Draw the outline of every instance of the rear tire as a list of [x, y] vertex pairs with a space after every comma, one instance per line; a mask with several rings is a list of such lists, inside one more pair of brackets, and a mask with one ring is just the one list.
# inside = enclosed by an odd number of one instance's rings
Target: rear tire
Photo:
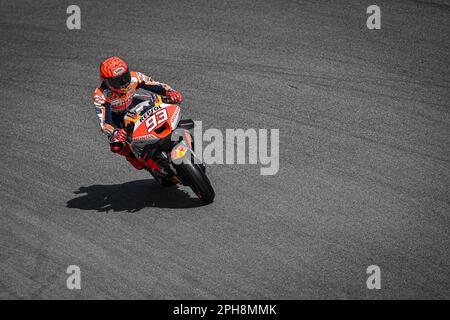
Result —
[[197, 196], [203, 203], [208, 204], [213, 202], [215, 197], [215, 192], [208, 178], [200, 166], [192, 163], [184, 163], [176, 166], [177, 171], [181, 177], [184, 184], [190, 186], [191, 188]]

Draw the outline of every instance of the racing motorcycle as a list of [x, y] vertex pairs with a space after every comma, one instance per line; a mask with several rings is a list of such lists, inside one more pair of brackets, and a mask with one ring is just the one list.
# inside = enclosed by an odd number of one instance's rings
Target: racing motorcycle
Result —
[[181, 120], [181, 110], [179, 106], [171, 103], [160, 96], [156, 95], [156, 99], [147, 99], [142, 96], [137, 96], [138, 102], [124, 115], [124, 125], [128, 135], [127, 142], [136, 158], [145, 165], [145, 169], [164, 186], [181, 184], [190, 187], [200, 200], [205, 204], [213, 202], [215, 195], [214, 190], [206, 174], [206, 164], [196, 156], [194, 149], [194, 140], [190, 131], [194, 126], [194, 122], [190, 119]]

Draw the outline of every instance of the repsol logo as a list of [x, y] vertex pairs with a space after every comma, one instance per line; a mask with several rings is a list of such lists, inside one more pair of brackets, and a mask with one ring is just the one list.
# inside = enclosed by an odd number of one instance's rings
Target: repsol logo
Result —
[[152, 108], [146, 112], [142, 115], [142, 119], [146, 118], [151, 115], [156, 111], [157, 111], [163, 107], [160, 106], [156, 106]]

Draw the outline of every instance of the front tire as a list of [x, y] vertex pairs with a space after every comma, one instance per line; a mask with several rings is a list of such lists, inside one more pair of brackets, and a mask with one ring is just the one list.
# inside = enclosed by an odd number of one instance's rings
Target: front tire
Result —
[[204, 171], [199, 167], [201, 166], [191, 163], [184, 163], [177, 166], [177, 171], [181, 177], [184, 184], [190, 186], [191, 188], [197, 196], [204, 204], [208, 204], [213, 202], [215, 197], [215, 192], [209, 180]]

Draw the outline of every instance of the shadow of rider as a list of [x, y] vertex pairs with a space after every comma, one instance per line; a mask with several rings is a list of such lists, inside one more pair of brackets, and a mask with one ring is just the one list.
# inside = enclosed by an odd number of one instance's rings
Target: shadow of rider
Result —
[[196, 197], [192, 197], [186, 192], [180, 189], [176, 186], [168, 187], [162, 187], [156, 180], [146, 179], [111, 185], [93, 185], [85, 187], [81, 187], [74, 192], [77, 196], [67, 202], [67, 208], [75, 208], [83, 210], [95, 210], [99, 212], [107, 212], [111, 211], [116, 212], [136, 212], [147, 207], [172, 208], [191, 208], [203, 205]]

